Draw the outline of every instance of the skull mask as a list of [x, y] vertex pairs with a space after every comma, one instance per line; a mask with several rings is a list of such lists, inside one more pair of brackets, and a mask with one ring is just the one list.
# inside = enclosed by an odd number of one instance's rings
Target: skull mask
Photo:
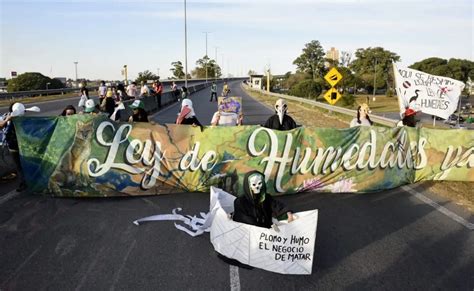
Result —
[[283, 123], [283, 118], [287, 111], [287, 105], [285, 100], [283, 99], [278, 99], [275, 104], [275, 109], [277, 114], [279, 118], [280, 124], [281, 126]]
[[263, 186], [263, 178], [262, 176], [257, 174], [258, 175], [253, 175], [249, 177], [249, 186], [251, 191], [253, 195], [257, 195], [260, 194], [261, 191]]

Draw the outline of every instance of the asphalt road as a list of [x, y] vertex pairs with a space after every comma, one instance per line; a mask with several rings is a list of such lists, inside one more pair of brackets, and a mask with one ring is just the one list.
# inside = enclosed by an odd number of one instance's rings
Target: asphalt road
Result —
[[[148, 197], [91, 199], [51, 198], [22, 193], [8, 200], [3, 198], [10, 193], [1, 186], [0, 215], [0, 290], [7, 290], [203, 290], [296, 290], [373, 289], [406, 290], [423, 289], [474, 290], [474, 217], [448, 202], [426, 192], [420, 184], [371, 194], [333, 194], [307, 193], [280, 198], [295, 211], [319, 209], [319, 219], [316, 240], [313, 274], [308, 276], [281, 275], [257, 269], [233, 269], [217, 258], [207, 234], [193, 238], [175, 228], [172, 222], [157, 222], [134, 226], [131, 221], [149, 215], [171, 213], [172, 208], [181, 207], [184, 213], [194, 215], [208, 208], [208, 193], [187, 193]], [[233, 95], [243, 96], [245, 123], [262, 123], [272, 111], [247, 96], [240, 88], [237, 81], [231, 84]], [[191, 96], [198, 117], [203, 124], [208, 124], [216, 106], [208, 101], [210, 90], [204, 90]], [[154, 117], [158, 122], [174, 122], [179, 105], [173, 105], [157, 113]]]

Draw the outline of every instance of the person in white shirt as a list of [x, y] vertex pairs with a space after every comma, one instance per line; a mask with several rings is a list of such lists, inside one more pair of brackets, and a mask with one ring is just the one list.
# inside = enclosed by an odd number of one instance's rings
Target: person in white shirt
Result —
[[101, 81], [98, 90], [98, 91], [99, 98], [100, 104], [105, 97], [106, 97], [107, 87], [104, 81]]
[[243, 116], [233, 112], [222, 112], [218, 111], [214, 113], [214, 114], [211, 121], [211, 125], [216, 126], [237, 126], [242, 124], [242, 122]]
[[350, 127], [363, 126], [372, 126], [373, 124], [374, 123], [370, 120], [369, 113], [371, 112], [370, 109], [366, 103], [364, 103], [359, 106], [358, 105], [357, 113], [357, 117], [353, 119], [350, 123]]
[[129, 97], [134, 98], [138, 98], [139, 96], [139, 92], [138, 90], [135, 82], [132, 82], [131, 84], [127, 86], [126, 92]]
[[147, 86], [146, 82], [142, 81], [141, 86], [140, 97], [148, 96], [150, 91], [149, 87]]

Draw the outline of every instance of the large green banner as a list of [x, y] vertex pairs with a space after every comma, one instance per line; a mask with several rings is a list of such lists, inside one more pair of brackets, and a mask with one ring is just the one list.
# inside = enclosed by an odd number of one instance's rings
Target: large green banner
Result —
[[333, 192], [365, 192], [387, 189], [424, 180], [441, 180], [474, 181], [474, 131], [462, 130], [368, 127], [359, 127], [343, 129], [304, 127], [289, 131], [276, 131], [258, 126], [214, 127], [201, 128], [184, 125], [163, 125], [144, 123], [116, 123], [103, 116], [76, 115], [68, 117], [19, 117], [14, 120], [20, 147], [22, 164], [29, 187], [40, 193], [51, 193], [57, 196], [94, 196], [149, 195], [187, 191], [209, 191], [211, 185], [235, 194], [241, 193], [243, 175], [252, 170], [258, 170], [266, 175], [268, 192], [276, 195], [310, 191]]

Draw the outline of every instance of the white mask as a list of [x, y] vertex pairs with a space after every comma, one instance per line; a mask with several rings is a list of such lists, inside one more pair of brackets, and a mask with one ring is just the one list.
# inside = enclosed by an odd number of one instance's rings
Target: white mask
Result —
[[283, 99], [278, 99], [275, 104], [275, 109], [279, 118], [280, 124], [281, 126], [283, 122], [283, 118], [287, 111], [287, 105], [285, 100]]
[[262, 191], [263, 184], [263, 180], [261, 175], [252, 175], [249, 179], [250, 188], [253, 195], [261, 194], [260, 193], [261, 189]]

